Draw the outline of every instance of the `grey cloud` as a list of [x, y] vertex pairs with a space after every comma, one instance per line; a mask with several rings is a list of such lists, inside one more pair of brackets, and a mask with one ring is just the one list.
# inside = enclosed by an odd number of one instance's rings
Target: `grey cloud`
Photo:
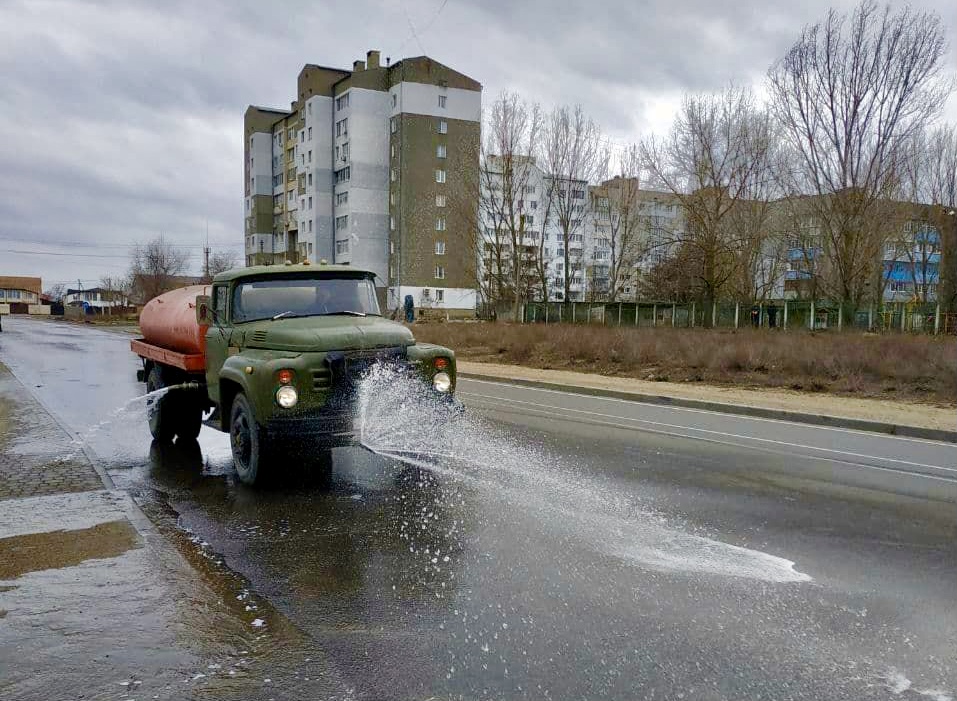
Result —
[[[294, 96], [296, 75], [304, 62], [347, 67], [371, 47], [394, 59], [425, 53], [483, 82], [486, 102], [508, 87], [546, 105], [581, 103], [615, 140], [629, 140], [661, 124], [660, 105], [686, 91], [713, 90], [732, 80], [744, 83], [760, 79], [769, 64], [787, 48], [805, 23], [819, 19], [827, 9], [825, 0], [800, 3], [778, 0], [718, 4], [700, 0], [582, 3], [548, 1], [387, 0], [265, 3], [260, 0], [152, 1], [9, 0], [0, 4], [0, 249], [42, 247], [40, 243], [71, 241], [114, 258], [67, 259], [0, 253], [0, 273], [37, 273], [51, 279], [117, 273], [129, 245], [165, 231], [175, 243], [197, 247], [205, 239], [207, 218], [211, 240], [242, 248], [242, 113], [249, 102], [282, 107]], [[945, 0], [923, 0], [923, 7], [937, 8], [954, 33], [957, 23]]]

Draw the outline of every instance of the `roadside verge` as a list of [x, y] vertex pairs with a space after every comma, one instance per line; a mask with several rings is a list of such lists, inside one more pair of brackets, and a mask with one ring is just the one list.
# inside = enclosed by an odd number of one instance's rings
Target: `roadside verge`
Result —
[[876, 399], [862, 399], [824, 395], [814, 395], [782, 390], [753, 390], [694, 384], [656, 382], [559, 370], [544, 370], [520, 366], [458, 361], [458, 375], [463, 378], [490, 381], [647, 403], [699, 409], [734, 414], [875, 432], [901, 436], [957, 443], [957, 413], [954, 409]]

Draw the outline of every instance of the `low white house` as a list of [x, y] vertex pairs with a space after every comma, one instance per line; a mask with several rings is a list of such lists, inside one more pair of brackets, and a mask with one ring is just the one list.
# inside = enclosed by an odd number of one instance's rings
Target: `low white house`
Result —
[[100, 310], [117, 307], [129, 307], [129, 300], [122, 292], [98, 287], [94, 287], [86, 290], [68, 289], [63, 299], [63, 305], [68, 306], [80, 306], [87, 305], [95, 309]]

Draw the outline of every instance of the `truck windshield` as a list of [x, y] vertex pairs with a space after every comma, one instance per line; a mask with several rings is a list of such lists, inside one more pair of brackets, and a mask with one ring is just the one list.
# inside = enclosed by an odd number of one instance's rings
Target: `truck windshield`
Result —
[[273, 278], [240, 283], [236, 288], [233, 300], [233, 322], [238, 323], [264, 319], [340, 314], [347, 315], [380, 314], [373, 283], [370, 279], [353, 277], [333, 278], [323, 277], [319, 278]]

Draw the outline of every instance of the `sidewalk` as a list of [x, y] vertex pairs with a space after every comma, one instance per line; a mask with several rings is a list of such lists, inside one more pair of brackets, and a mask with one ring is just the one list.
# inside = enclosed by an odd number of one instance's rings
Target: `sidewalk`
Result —
[[876, 399], [861, 399], [823, 394], [810, 394], [787, 390], [746, 389], [687, 383], [657, 382], [559, 370], [544, 370], [512, 365], [458, 361], [457, 370], [461, 377], [499, 381], [633, 400], [789, 420], [957, 442], [957, 409]]
[[[175, 526], [175, 514], [148, 519], [126, 491], [117, 490], [72, 435], [34, 399], [28, 390], [0, 363], [0, 697], [6, 701], [86, 699], [179, 699], [201, 697], [221, 699], [298, 698], [317, 690], [308, 684], [295, 688], [275, 688], [269, 679], [280, 655], [300, 661], [302, 655], [322, 656], [279, 614], [245, 587], [243, 580], [225, 568], [222, 560]], [[162, 511], [163, 503], [149, 503], [149, 509]]]

